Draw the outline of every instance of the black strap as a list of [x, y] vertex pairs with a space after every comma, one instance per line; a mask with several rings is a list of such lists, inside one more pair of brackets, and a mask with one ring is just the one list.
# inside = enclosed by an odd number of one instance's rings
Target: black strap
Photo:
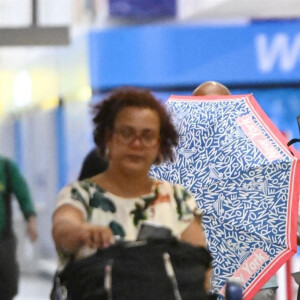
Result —
[[6, 185], [4, 197], [5, 220], [4, 228], [2, 232], [2, 237], [8, 237], [12, 235], [12, 218], [11, 199], [11, 194], [12, 190], [11, 187], [11, 183], [9, 167], [9, 163], [5, 158], [4, 163], [5, 181], [6, 179], [5, 185]]
[[[300, 139], [294, 138], [295, 139], [291, 139], [287, 144], [287, 146], [290, 146], [294, 144], [295, 143], [300, 142]], [[300, 115], [297, 116], [297, 121], [299, 129], [299, 134], [300, 132]], [[294, 155], [292, 151], [290, 149], [291, 154]]]
[[287, 144], [289, 146], [297, 142], [300, 142], [300, 139], [299, 139], [293, 138], [295, 139], [291, 139]]
[[[287, 144], [287, 146], [291, 146], [293, 144], [297, 142], [300, 142], [300, 139], [294, 139], [290, 140]], [[289, 149], [290, 153], [294, 156], [294, 153], [290, 150], [292, 149]]]

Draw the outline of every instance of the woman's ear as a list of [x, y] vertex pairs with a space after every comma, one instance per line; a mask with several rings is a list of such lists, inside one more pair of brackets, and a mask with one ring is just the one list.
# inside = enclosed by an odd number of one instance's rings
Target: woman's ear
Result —
[[104, 154], [104, 159], [108, 161], [109, 159], [110, 148], [110, 144], [112, 137], [112, 132], [110, 130], [106, 130], [105, 135], [105, 142], [103, 146], [104, 147], [104, 151], [103, 156]]
[[111, 160], [110, 159], [110, 150], [108, 146], [105, 148], [104, 160], [105, 159], [107, 161]]

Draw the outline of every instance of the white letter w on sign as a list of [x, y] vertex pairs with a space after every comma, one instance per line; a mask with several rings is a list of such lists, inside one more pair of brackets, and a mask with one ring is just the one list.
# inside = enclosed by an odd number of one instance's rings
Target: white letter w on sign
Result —
[[296, 66], [297, 61], [300, 61], [300, 34], [295, 35], [295, 37], [289, 42], [289, 35], [282, 33], [280, 33], [269, 39], [265, 34], [258, 34], [255, 38], [255, 44], [258, 61], [258, 66], [261, 72], [266, 73], [273, 71], [275, 64], [278, 63], [279, 70], [283, 72], [288, 72], [293, 70]]

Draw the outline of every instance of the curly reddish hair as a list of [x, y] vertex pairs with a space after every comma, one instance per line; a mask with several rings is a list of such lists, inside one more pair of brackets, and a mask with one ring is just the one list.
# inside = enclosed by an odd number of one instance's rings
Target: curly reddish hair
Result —
[[[154, 110], [158, 114], [160, 122], [160, 149], [163, 160], [168, 160], [173, 161], [173, 147], [177, 146], [178, 142], [178, 134], [164, 105], [160, 101], [156, 99], [148, 89], [137, 88], [133, 87], [123, 87], [113, 90], [112, 92], [108, 97], [92, 107], [94, 116], [93, 118], [94, 128], [93, 132], [94, 140], [97, 146], [100, 155], [103, 159], [105, 156], [106, 143], [107, 139], [112, 133], [114, 129], [114, 124], [117, 116], [124, 108], [132, 106], [133, 107], [148, 108]], [[160, 159], [156, 159], [155, 163], [160, 163]]]

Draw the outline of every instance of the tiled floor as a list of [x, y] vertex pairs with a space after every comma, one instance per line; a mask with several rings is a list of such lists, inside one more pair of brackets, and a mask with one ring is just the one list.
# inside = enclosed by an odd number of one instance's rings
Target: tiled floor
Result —
[[19, 292], [17, 296], [16, 295], [15, 300], [49, 300], [49, 297], [52, 285], [51, 279], [49, 276], [49, 278], [45, 276], [37, 274], [21, 274], [21, 276], [19, 286]]

